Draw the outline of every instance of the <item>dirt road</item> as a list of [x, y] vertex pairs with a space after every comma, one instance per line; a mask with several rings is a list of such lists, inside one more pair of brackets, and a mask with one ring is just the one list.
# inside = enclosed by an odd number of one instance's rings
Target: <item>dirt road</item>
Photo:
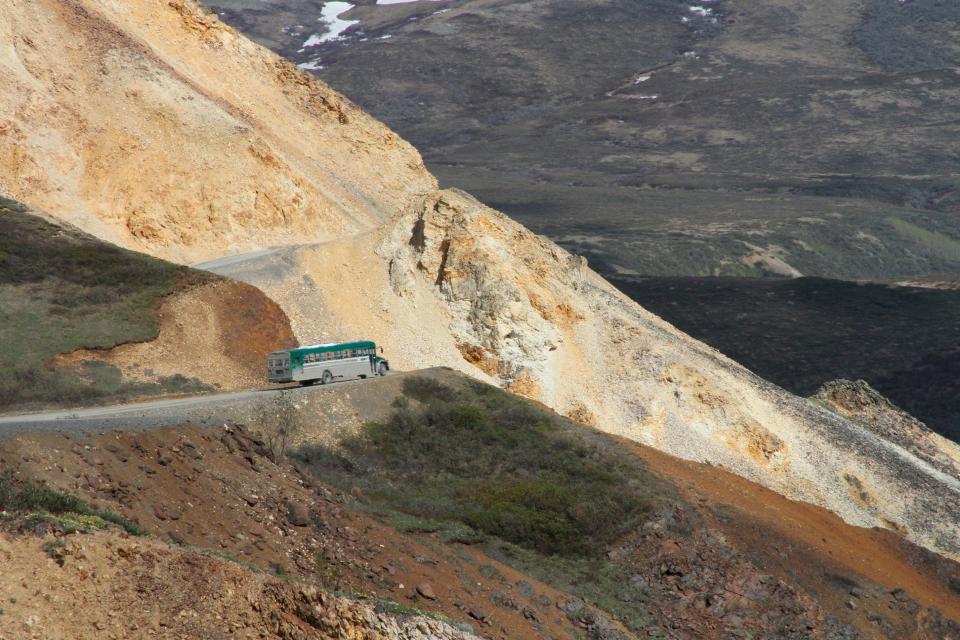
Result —
[[247, 423], [273, 401], [284, 395], [295, 403], [306, 400], [319, 393], [338, 394], [370, 385], [386, 384], [388, 379], [400, 377], [404, 374], [393, 374], [386, 378], [337, 382], [327, 386], [300, 387], [290, 386], [158, 400], [120, 405], [60, 410], [32, 414], [0, 416], [0, 439], [18, 433], [43, 431], [140, 430], [185, 423], [210, 424], [232, 422]]

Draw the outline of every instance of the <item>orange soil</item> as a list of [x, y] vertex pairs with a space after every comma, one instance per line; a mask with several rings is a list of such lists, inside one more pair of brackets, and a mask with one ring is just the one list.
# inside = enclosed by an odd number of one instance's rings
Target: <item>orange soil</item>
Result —
[[258, 289], [241, 282], [218, 280], [174, 293], [165, 300], [158, 311], [160, 327], [158, 337], [148, 342], [123, 344], [111, 349], [79, 350], [54, 358], [54, 365], [71, 367], [90, 360], [104, 361], [121, 369], [126, 378], [148, 381], [179, 374], [225, 390], [246, 388], [265, 384], [264, 365], [268, 352], [297, 345], [288, 318], [281, 308]]
[[[891, 590], [901, 588], [921, 605], [938, 609], [949, 618], [960, 619], [960, 595], [949, 588], [946, 577], [937, 573], [938, 566], [953, 565], [949, 561], [921, 550], [888, 530], [859, 528], [846, 524], [835, 514], [814, 505], [790, 500], [774, 492], [717, 467], [680, 460], [655, 450], [624, 441], [625, 445], [648, 463], [653, 471], [675, 482], [682, 495], [692, 503], [733, 506], [739, 513], [733, 518], [714, 517], [711, 524], [724, 531], [736, 546], [765, 555], [765, 569], [791, 580], [798, 581], [825, 603], [833, 596], [825, 583], [826, 576], [855, 574]], [[792, 553], [780, 554], [789, 548]]]
[[[0, 468], [80, 495], [101, 508], [116, 511], [144, 526], [153, 535], [192, 547], [215, 549], [267, 570], [277, 570], [332, 589], [363, 593], [446, 615], [453, 620], [468, 623], [483, 637], [534, 639], [568, 637], [575, 628], [555, 605], [569, 596], [489, 558], [475, 547], [441, 541], [437, 534], [400, 532], [373, 515], [344, 506], [352, 499], [321, 486], [310, 488], [291, 467], [275, 465], [257, 453], [247, 436], [227, 433], [224, 428], [181, 426], [146, 432], [114, 432], [91, 436], [43, 433], [21, 435], [0, 444]], [[288, 513], [291, 502], [304, 507], [313, 521], [305, 526], [294, 526]], [[415, 588], [428, 583], [436, 599], [424, 598]], [[470, 610], [487, 617], [479, 622]]]

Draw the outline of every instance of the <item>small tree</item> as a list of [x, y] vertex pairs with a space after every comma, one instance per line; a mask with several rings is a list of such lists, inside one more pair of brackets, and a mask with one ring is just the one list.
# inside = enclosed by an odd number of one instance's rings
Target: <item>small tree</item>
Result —
[[268, 456], [274, 464], [279, 464], [285, 460], [289, 443], [300, 431], [300, 422], [295, 404], [286, 391], [281, 391], [269, 402], [262, 405], [257, 412], [258, 426], [262, 433], [268, 449]]

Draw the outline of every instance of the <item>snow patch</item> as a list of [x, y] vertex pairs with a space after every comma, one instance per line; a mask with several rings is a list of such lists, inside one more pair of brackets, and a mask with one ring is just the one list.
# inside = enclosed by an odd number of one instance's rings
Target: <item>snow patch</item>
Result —
[[347, 20], [339, 17], [343, 14], [355, 7], [351, 4], [343, 1], [333, 1], [324, 3], [319, 21], [327, 24], [327, 31], [321, 34], [313, 34], [304, 42], [300, 51], [323, 43], [337, 40], [342, 38], [342, 34], [349, 28], [359, 23], [359, 20]]

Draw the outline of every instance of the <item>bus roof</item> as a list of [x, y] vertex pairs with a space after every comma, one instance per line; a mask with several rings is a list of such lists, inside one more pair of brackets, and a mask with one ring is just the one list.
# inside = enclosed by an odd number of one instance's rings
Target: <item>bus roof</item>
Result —
[[375, 349], [377, 345], [372, 341], [353, 341], [355, 342], [329, 343], [303, 346], [297, 348], [280, 351], [275, 353], [317, 353], [334, 351], [338, 351], [346, 349]]

